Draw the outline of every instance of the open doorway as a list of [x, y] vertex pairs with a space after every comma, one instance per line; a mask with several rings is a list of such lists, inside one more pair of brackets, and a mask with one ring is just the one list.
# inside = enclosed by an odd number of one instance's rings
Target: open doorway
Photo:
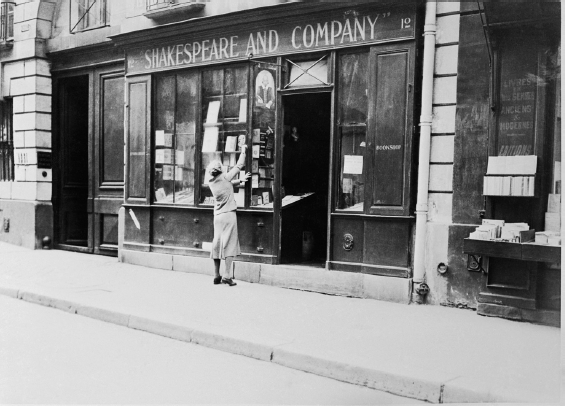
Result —
[[56, 226], [56, 243], [59, 248], [78, 250], [88, 249], [89, 228], [88, 223], [88, 167], [89, 163], [88, 144], [89, 78], [86, 74], [74, 77], [59, 79], [57, 87], [57, 123], [58, 135], [57, 139], [58, 151], [58, 171], [56, 175], [57, 201], [55, 206]]
[[282, 175], [282, 188], [283, 194], [281, 222], [281, 262], [325, 267], [327, 240], [327, 224], [330, 148], [331, 116], [331, 93], [307, 93], [283, 96], [284, 112], [284, 137]]

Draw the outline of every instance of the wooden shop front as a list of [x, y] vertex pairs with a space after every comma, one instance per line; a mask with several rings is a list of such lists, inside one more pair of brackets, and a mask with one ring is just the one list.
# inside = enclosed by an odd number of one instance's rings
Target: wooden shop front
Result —
[[366, 5], [319, 3], [312, 5], [296, 3], [182, 22], [112, 37], [115, 43], [126, 50], [126, 161], [124, 250], [207, 257], [213, 234], [213, 199], [203, 176], [207, 165], [213, 159], [221, 160], [226, 169], [234, 165], [239, 155], [238, 140], [242, 137], [249, 147], [245, 170], [253, 174], [249, 182], [236, 192], [242, 260], [272, 264], [299, 263], [347, 271], [410, 277], [415, 174], [413, 110], [414, 112], [418, 8], [412, 3]]

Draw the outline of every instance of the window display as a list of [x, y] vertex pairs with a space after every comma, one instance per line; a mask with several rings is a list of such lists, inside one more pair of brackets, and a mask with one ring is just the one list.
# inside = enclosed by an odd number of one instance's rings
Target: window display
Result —
[[163, 76], [156, 79], [156, 96], [155, 100], [156, 108], [154, 139], [154, 203], [177, 204], [194, 204], [194, 172], [196, 117], [198, 102], [198, 74], [189, 72], [176, 75]]
[[251, 154], [252, 158], [251, 171], [252, 175], [251, 182], [251, 207], [273, 208], [273, 197], [275, 150], [275, 138], [276, 100], [275, 95], [276, 81], [276, 71], [272, 69], [267, 69], [257, 66], [254, 70], [254, 81], [255, 99], [253, 108], [252, 137]]
[[345, 54], [340, 57], [340, 67], [339, 114], [339, 134], [341, 142], [340, 154], [341, 164], [338, 188], [338, 196], [337, 209], [352, 211], [364, 211], [365, 176], [363, 170], [364, 161], [366, 150], [366, 137], [368, 106], [368, 86], [367, 82], [368, 58], [368, 53], [357, 53], [355, 54]]
[[[229, 68], [209, 70], [202, 72], [202, 145], [201, 178], [203, 186], [201, 190], [200, 203], [204, 205], [214, 205], [214, 199], [211, 192], [206, 183], [205, 170], [209, 163], [216, 159], [222, 162], [223, 170], [225, 174], [235, 165], [239, 156], [239, 145], [247, 143], [247, 109], [248, 87], [248, 67]], [[239, 207], [245, 206], [245, 187], [235, 191], [235, 198]]]

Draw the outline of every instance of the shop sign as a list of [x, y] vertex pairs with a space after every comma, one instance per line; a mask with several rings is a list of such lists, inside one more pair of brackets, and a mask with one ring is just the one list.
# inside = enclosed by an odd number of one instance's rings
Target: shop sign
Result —
[[247, 59], [251, 54], [255, 57], [274, 56], [284, 54], [299, 53], [369, 44], [393, 40], [414, 38], [415, 28], [415, 10], [413, 6], [407, 7], [393, 7], [372, 11], [364, 9], [349, 9], [341, 13], [293, 21], [283, 26], [271, 25], [253, 29], [242, 30], [203, 37], [199, 36], [131, 50], [127, 52], [127, 74], [140, 73], [228, 61]]

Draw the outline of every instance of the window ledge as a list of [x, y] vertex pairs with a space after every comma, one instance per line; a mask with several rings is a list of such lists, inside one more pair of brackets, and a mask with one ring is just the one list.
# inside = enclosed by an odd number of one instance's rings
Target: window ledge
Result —
[[187, 15], [192, 14], [203, 9], [205, 7], [205, 3], [181, 3], [179, 4], [171, 4], [164, 7], [146, 11], [143, 15], [147, 18], [157, 21], [163, 19], [169, 19], [174, 16], [175, 17], [183, 18]]
[[10, 40], [1, 40], [0, 43], [0, 49], [7, 49], [12, 48], [14, 44], [14, 40], [12, 39], [8, 39]]

